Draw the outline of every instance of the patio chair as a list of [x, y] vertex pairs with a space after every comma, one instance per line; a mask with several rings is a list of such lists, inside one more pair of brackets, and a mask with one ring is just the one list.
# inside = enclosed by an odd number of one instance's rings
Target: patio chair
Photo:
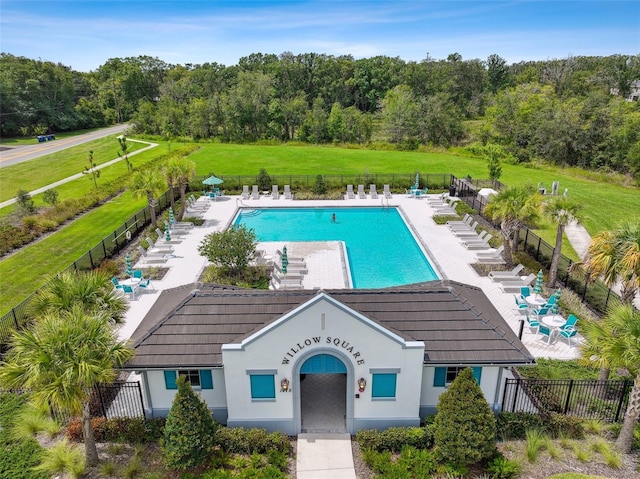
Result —
[[151, 282], [150, 278], [146, 278], [146, 279], [143, 278], [138, 285], [139, 288], [143, 288], [145, 290], [153, 289], [155, 292], [155, 288]]
[[129, 294], [130, 295], [130, 299], [135, 300], [136, 298], [136, 288], [132, 287], [134, 286], [126, 285], [122, 285], [122, 289], [125, 294]]
[[243, 185], [243, 189], [241, 194], [241, 198], [244, 200], [248, 200], [250, 196], [249, 189], [248, 185]]
[[140, 253], [142, 261], [149, 264], [156, 263], [166, 263], [168, 259], [166, 254], [158, 253], [152, 254], [154, 253], [148, 253], [142, 246], [138, 246], [138, 250]]
[[284, 195], [285, 199], [293, 199], [293, 197], [290, 189], [290, 185], [284, 185]]
[[137, 269], [133, 271], [133, 278], [142, 279], [140, 280], [144, 279], [144, 274], [143, 270], [139, 269]]
[[370, 195], [371, 199], [377, 199], [378, 195], [377, 196], [376, 185], [374, 184], [370, 184]]
[[518, 297], [517, 295], [514, 295], [515, 302], [518, 310], [520, 312], [527, 312], [528, 310], [528, 304], [525, 302], [521, 302]]
[[353, 189], [353, 185], [347, 185], [347, 199], [355, 199], [355, 197]]
[[536, 316], [537, 320], [539, 321], [541, 317], [546, 316], [549, 312], [549, 308], [543, 306], [543, 307], [536, 309], [532, 309], [531, 313]]
[[504, 278], [517, 278], [518, 274], [524, 267], [522, 264], [519, 264], [510, 271], [490, 271], [488, 275], [493, 281], [499, 281]]
[[278, 185], [272, 185], [272, 193], [271, 195], [272, 199], [276, 200], [279, 199], [279, 192]]
[[258, 187], [258, 185], [253, 185], [252, 187], [252, 191], [250, 197], [250, 199], [254, 200], [258, 200], [260, 199], [260, 195]]
[[146, 240], [149, 246], [146, 253], [158, 253], [169, 254], [175, 251], [173, 246], [169, 245], [161, 245], [156, 243], [147, 235]]
[[530, 287], [526, 286], [527, 287], [522, 287], [520, 290], [520, 295], [522, 299], [524, 299], [529, 296], [531, 295], [531, 291]]
[[111, 280], [114, 285], [114, 286], [117, 290], [121, 290], [123, 289], [123, 285], [121, 285], [116, 277], [114, 275]]
[[550, 344], [552, 329], [543, 325], [544, 324], [539, 324], [537, 333], [541, 335], [542, 336], [546, 336], [547, 338], [547, 343]]
[[554, 293], [547, 301], [545, 305], [545, 306], [550, 307], [554, 305], [556, 303], [557, 299]]
[[358, 185], [358, 195], [359, 199], [366, 199], [366, 194], [364, 189], [364, 185]]
[[525, 317], [528, 325], [533, 331], [533, 333], [537, 333], [540, 325], [539, 321], [530, 318], [528, 311], [525, 311]]
[[571, 346], [571, 338], [577, 335], [576, 322], [577, 324], [578, 319], [575, 315], [571, 314], [568, 318], [566, 323], [561, 327], [559, 331], [559, 335], [567, 340], [568, 345]]
[[388, 184], [384, 184], [386, 185], [383, 185], [383, 190], [384, 196], [386, 199], [390, 199], [392, 198], [392, 194], [391, 194], [389, 185]]

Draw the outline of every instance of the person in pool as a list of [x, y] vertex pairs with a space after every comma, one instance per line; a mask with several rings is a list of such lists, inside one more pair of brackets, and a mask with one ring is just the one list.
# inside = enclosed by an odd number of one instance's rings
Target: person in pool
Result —
[[336, 214], [334, 213], [332, 213], [331, 218], [331, 223], [336, 223]]

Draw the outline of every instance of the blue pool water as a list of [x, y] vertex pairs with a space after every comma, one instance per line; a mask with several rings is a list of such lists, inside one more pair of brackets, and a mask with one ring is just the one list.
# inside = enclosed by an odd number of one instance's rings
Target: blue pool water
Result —
[[[414, 238], [398, 211], [394, 208], [269, 208], [261, 209], [241, 210], [234, 223], [254, 230], [260, 242], [273, 242], [318, 241], [344, 241], [346, 245], [353, 284], [353, 288], [379, 288], [435, 280], [439, 277]], [[331, 219], [332, 213], [336, 213], [336, 222], [332, 224]]]

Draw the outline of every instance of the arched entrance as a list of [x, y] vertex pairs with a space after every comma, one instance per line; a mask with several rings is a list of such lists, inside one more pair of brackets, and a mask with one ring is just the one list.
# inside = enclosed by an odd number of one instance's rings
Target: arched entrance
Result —
[[340, 433], [349, 432], [352, 415], [347, 412], [353, 408], [347, 402], [348, 395], [349, 371], [345, 362], [333, 354], [318, 353], [308, 357], [301, 362], [298, 376], [299, 406], [299, 417], [300, 431], [312, 433]]

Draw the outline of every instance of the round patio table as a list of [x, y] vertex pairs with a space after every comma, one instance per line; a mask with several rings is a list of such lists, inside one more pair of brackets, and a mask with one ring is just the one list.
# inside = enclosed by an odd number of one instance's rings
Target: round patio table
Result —
[[556, 314], [552, 315], [543, 316], [540, 321], [546, 326], [556, 329], [564, 325], [566, 321], [561, 315]]
[[531, 307], [538, 307], [543, 305], [546, 304], [547, 300], [543, 297], [541, 295], [535, 294], [531, 294], [533, 295], [530, 295], [525, 298], [525, 302]]

